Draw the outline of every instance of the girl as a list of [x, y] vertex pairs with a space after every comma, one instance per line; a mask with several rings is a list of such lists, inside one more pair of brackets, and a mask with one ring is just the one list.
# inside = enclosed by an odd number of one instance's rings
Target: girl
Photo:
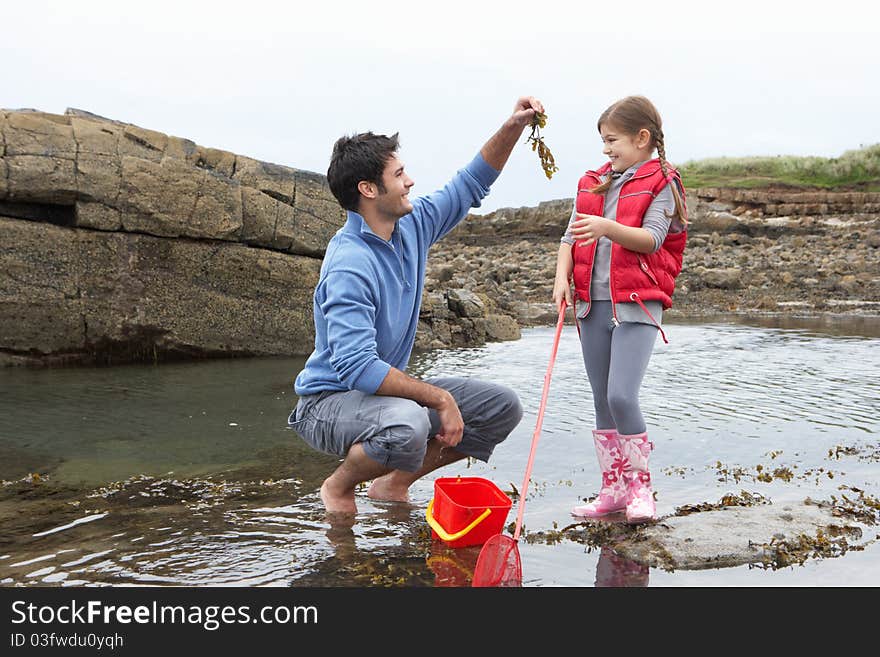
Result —
[[[681, 270], [687, 223], [684, 189], [678, 172], [667, 163], [661, 117], [652, 103], [643, 96], [629, 96], [614, 103], [599, 117], [598, 127], [609, 162], [579, 178], [574, 210], [559, 249], [553, 295], [557, 308], [564, 302], [572, 303], [572, 282], [575, 290], [577, 323], [585, 366], [592, 390], [596, 417], [596, 429], [592, 432], [603, 480], [597, 499], [572, 510], [572, 515], [591, 518], [625, 510], [628, 523], [643, 522], [656, 516], [647, 458], [653, 448], [639, 404], [639, 390], [658, 332], [667, 341], [661, 326], [663, 311], [671, 306], [675, 279]], [[650, 159], [656, 149], [658, 157]]]

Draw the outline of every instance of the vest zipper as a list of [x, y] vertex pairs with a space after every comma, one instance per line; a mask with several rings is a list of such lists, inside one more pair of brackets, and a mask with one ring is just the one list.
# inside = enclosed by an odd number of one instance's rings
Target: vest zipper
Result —
[[[612, 322], [615, 327], [620, 327], [620, 322], [617, 317], [616, 308], [616, 303], [614, 299], [614, 290], [613, 269], [612, 265], [613, 257], [613, 245], [609, 256], [609, 286], [612, 299]], [[587, 173], [597, 180], [597, 184], [601, 184], [602, 178], [605, 174], [600, 174], [597, 172], [589, 172]], [[603, 195], [599, 210], [600, 213], [604, 214], [604, 197]], [[595, 249], [598, 245], [598, 239], [591, 244]], [[588, 192], [590, 190], [578, 190]], [[578, 246], [584, 246], [580, 242]], [[589, 294], [589, 287], [586, 292]]]
[[617, 317], [616, 309], [617, 303], [615, 299], [615, 293], [613, 259], [613, 243], [609, 255], [609, 286], [611, 294], [612, 304], [612, 322], [615, 327], [620, 327], [620, 322]]

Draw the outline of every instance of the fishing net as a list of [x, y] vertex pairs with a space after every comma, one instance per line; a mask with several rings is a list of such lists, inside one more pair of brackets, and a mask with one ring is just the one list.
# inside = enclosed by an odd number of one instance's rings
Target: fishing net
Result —
[[502, 534], [493, 535], [484, 545], [477, 560], [472, 581], [472, 587], [519, 587], [522, 583], [522, 575], [521, 562], [517, 542], [510, 537]]

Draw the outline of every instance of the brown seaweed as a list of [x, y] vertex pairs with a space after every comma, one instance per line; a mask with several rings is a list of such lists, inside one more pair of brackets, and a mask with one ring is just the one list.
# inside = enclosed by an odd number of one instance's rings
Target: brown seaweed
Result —
[[553, 174], [558, 171], [554, 157], [544, 142], [540, 132], [540, 129], [546, 126], [547, 120], [546, 114], [538, 112], [534, 116], [531, 123], [531, 132], [526, 141], [531, 144], [532, 150], [538, 153], [542, 168], [547, 178], [551, 179]]

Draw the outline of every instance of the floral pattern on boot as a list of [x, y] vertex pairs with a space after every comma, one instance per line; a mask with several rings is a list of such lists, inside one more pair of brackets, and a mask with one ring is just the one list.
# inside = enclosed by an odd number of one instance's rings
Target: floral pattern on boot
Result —
[[622, 453], [620, 443], [616, 431], [598, 430], [593, 432], [594, 441], [600, 468], [602, 472], [602, 486], [597, 498], [591, 502], [585, 505], [574, 507], [571, 512], [574, 516], [590, 518], [598, 517], [625, 510], [629, 494], [628, 474], [631, 468], [628, 458]]
[[642, 433], [631, 436], [620, 436], [622, 450], [628, 458], [632, 466], [632, 470], [629, 478], [629, 497], [626, 507], [626, 517], [628, 523], [637, 523], [656, 519], [656, 510], [648, 464], [649, 456], [653, 448], [653, 444], [647, 440], [647, 434]]

